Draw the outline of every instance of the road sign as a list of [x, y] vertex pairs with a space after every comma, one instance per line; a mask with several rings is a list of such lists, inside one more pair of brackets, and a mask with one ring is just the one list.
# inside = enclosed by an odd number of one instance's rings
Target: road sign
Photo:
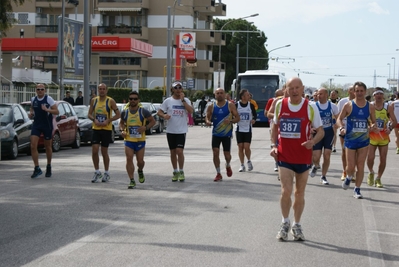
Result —
[[387, 79], [387, 84], [390, 85], [397, 85], [398, 84], [398, 80], [396, 79]]

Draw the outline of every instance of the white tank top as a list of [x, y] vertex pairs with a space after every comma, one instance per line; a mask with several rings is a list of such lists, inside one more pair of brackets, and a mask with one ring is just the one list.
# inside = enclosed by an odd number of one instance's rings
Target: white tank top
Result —
[[237, 104], [237, 111], [240, 117], [240, 121], [237, 124], [237, 132], [251, 132], [252, 110], [251, 109], [250, 103], [249, 101], [246, 107], [242, 107], [241, 104], [240, 100]]

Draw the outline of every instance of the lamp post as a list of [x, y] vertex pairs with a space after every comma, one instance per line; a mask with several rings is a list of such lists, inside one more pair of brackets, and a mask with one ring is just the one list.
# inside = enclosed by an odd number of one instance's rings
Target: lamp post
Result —
[[247, 36], [246, 51], [246, 70], [248, 70], [248, 65], [249, 49], [249, 25], [253, 24], [253, 22], [249, 22], [249, 24], [247, 24]]
[[393, 79], [395, 79], [395, 68], [396, 58], [394, 57], [391, 58], [394, 60], [394, 64], [393, 67], [394, 65], [393, 70]]
[[[220, 85], [221, 81], [221, 48], [222, 44], [220, 39], [219, 49], [218, 62], [218, 88], [220, 88], [221, 84]], [[247, 16], [235, 19], [233, 19], [227, 22], [222, 26], [220, 32], [221, 30], [221, 37], [223, 34], [223, 32], [222, 32], [225, 26], [226, 26], [234, 21], [251, 17], [255, 17], [259, 15], [257, 12], [256, 14], [254, 14]]]
[[[390, 77], [391, 69], [391, 64], [389, 63], [386, 64], [389, 66], [389, 71], [388, 80], [389, 80], [391, 76]], [[391, 86], [389, 81], [388, 86], [389, 84], [389, 90], [391, 90]]]
[[268, 50], [269, 59], [270, 57], [270, 53], [273, 51], [284, 48], [292, 46], [290, 45], [292, 44], [288, 44], [286, 45], [272, 49], [269, 51]]

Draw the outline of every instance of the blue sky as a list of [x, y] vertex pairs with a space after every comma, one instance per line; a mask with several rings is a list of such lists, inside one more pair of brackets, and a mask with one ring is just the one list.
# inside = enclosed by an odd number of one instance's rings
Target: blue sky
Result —
[[332, 77], [332, 83], [344, 85], [359, 81], [363, 81], [369, 88], [374, 86], [374, 70], [377, 76], [375, 82], [377, 86], [388, 88], [387, 81], [388, 76], [393, 77], [395, 62], [395, 78], [398, 79], [399, 69], [399, 42], [398, 32], [399, 22], [399, 0], [377, 0], [373, 1], [361, 0], [249, 0], [245, 6], [242, 0], [225, 0], [221, 1], [227, 5], [227, 16], [220, 19], [244, 17], [259, 12], [259, 17], [248, 18], [247, 21], [253, 21], [257, 28], [265, 32], [268, 38], [267, 45], [268, 50], [289, 44], [291, 47], [276, 50], [271, 53], [270, 57], [280, 57], [278, 62], [269, 61], [270, 69], [274, 69], [285, 73], [288, 78], [299, 75], [305, 85], [318, 88], [324, 82], [329, 82]]

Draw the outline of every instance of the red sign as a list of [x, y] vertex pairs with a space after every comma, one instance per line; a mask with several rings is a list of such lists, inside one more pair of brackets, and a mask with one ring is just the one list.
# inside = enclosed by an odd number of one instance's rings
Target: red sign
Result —
[[105, 49], [114, 49], [118, 47], [119, 45], [119, 37], [103, 37], [95, 36], [97, 37], [92, 37], [92, 49], [95, 50], [96, 48]]

